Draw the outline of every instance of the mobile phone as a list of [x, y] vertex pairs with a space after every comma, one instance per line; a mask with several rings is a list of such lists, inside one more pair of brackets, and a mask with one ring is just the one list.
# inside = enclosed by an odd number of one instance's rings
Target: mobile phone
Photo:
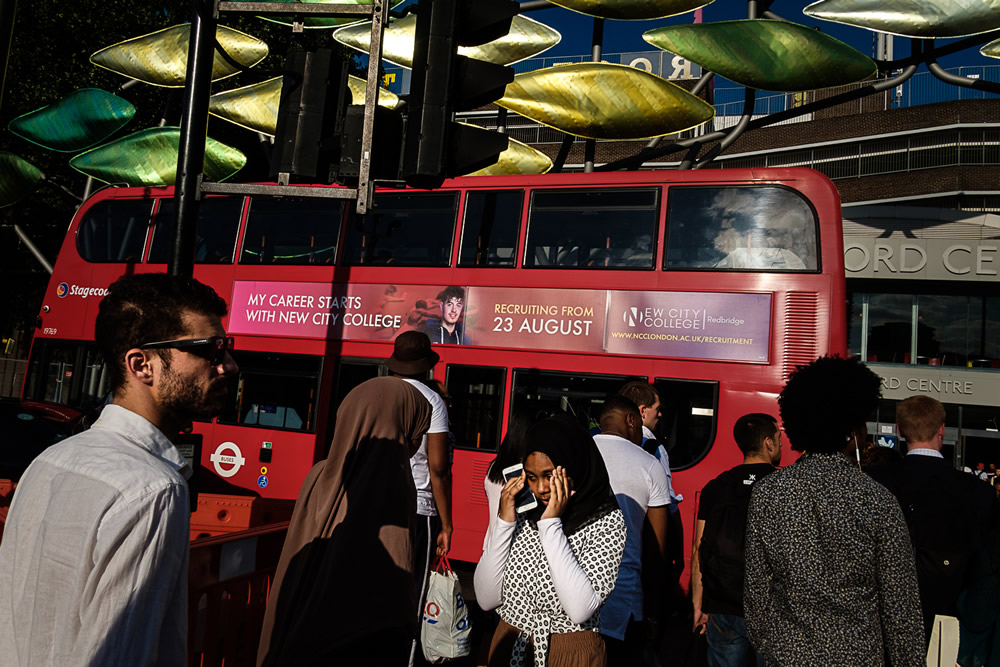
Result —
[[[526, 484], [515, 497], [515, 508], [517, 513], [523, 513], [535, 508], [538, 503], [534, 495]], [[519, 463], [503, 469], [502, 474], [505, 481], [506, 482], [513, 478], [519, 477], [523, 471], [523, 465]]]

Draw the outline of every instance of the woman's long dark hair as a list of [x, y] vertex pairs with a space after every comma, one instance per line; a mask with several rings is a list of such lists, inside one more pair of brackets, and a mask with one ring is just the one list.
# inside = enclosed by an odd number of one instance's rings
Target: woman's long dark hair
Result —
[[500, 446], [498, 453], [487, 471], [487, 478], [492, 482], [500, 484], [504, 483], [502, 472], [505, 468], [517, 464], [522, 463], [525, 455], [524, 447], [528, 430], [534, 423], [551, 415], [548, 410], [523, 407], [513, 409], [508, 422], [508, 427]]

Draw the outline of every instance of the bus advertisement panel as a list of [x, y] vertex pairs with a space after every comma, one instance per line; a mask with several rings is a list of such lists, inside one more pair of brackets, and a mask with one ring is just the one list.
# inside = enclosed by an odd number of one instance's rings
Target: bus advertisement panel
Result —
[[747, 293], [667, 292], [555, 289], [517, 289], [463, 286], [303, 283], [263, 281], [235, 281], [232, 296], [228, 333], [340, 340], [393, 340], [401, 331], [418, 330], [432, 335], [441, 325], [443, 293], [467, 295], [453, 325], [462, 335], [452, 342], [491, 347], [550, 350], [744, 362], [768, 362], [771, 320], [771, 295]]

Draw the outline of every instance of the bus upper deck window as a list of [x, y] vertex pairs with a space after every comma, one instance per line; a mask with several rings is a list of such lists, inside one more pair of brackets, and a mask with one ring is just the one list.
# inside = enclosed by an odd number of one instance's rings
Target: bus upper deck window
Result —
[[689, 187], [673, 186], [668, 193], [667, 222], [667, 238], [664, 269], [692, 269], [813, 272], [819, 270], [816, 212], [802, 195], [786, 187], [774, 186]]
[[521, 216], [524, 195], [522, 190], [502, 190], [498, 191], [472, 191], [467, 194], [459, 259], [459, 266], [478, 266], [515, 267]]
[[130, 200], [106, 200], [99, 202], [87, 210], [78, 227], [76, 242], [81, 257], [90, 262], [108, 262], [141, 261], [152, 208], [152, 199], [132, 199]]
[[598, 190], [578, 188], [574, 189], [536, 190], [531, 199], [524, 267], [624, 268], [653, 268], [655, 250], [654, 246], [659, 208], [659, 188], [619, 188]]
[[[232, 264], [238, 229], [244, 201], [244, 197], [210, 197], [200, 201], [197, 227], [196, 250], [195, 262], [201, 264]], [[154, 231], [148, 262], [153, 263], [166, 263], [173, 250], [176, 213], [174, 199], [161, 199], [153, 221]]]
[[252, 198], [250, 206], [245, 234], [239, 262], [246, 264], [330, 265], [335, 261], [339, 236], [345, 207], [344, 200], [323, 199], [265, 198]]
[[349, 265], [402, 266], [450, 266], [457, 211], [457, 192], [435, 192], [431, 193], [379, 193], [374, 198], [375, 209], [363, 216], [354, 214], [349, 217], [345, 243], [344, 262]]

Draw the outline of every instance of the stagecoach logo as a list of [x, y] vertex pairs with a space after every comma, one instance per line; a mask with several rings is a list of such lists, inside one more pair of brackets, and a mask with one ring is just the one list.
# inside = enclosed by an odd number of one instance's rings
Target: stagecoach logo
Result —
[[224, 478], [231, 477], [236, 474], [246, 461], [237, 445], [232, 442], [224, 442], [218, 446], [214, 453], [209, 456], [218, 475]]
[[63, 298], [69, 295], [85, 298], [89, 296], [97, 296], [102, 297], [107, 295], [107, 288], [101, 288], [71, 285], [63, 281], [57, 285], [56, 292], [58, 297]]
[[623, 314], [623, 318], [627, 326], [631, 327], [635, 327], [638, 325], [639, 315], [639, 309], [633, 306], [627, 309]]

